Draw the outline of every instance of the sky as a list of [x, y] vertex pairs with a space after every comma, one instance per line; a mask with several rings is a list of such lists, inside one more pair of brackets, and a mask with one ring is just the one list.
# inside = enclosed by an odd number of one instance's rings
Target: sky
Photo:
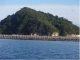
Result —
[[80, 1], [78, 0], [1, 0], [0, 3], [0, 20], [1, 20], [8, 16], [9, 15], [11, 15], [22, 8], [23, 7], [29, 7], [38, 11], [42, 11], [48, 13], [50, 13], [54, 15], [58, 15], [59, 17], [63, 17], [69, 20], [70, 21], [71, 21], [75, 24], [79, 26], [79, 21], [80, 23], [79, 18], [80, 20], [79, 15], [80, 17], [79, 13], [80, 7], [79, 8], [79, 3]]

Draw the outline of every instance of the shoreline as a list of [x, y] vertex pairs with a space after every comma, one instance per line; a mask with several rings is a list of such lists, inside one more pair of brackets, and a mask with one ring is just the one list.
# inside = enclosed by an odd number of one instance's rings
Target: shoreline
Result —
[[80, 37], [76, 37], [75, 35], [75, 37], [69, 36], [53, 36], [55, 37], [49, 36], [40, 36], [28, 35], [0, 35], [0, 39], [12, 39], [25, 40], [36, 40], [49, 41], [79, 41], [80, 39]]

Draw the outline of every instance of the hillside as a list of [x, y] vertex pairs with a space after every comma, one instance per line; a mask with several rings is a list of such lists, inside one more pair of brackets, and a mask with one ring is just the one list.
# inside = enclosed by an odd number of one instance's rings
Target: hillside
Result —
[[0, 25], [0, 33], [3, 34], [19, 34], [30, 35], [32, 33], [33, 34], [37, 33], [35, 34], [42, 35], [50, 35], [55, 32], [56, 32], [60, 33], [58, 34], [62, 36], [69, 34], [79, 34], [79, 27], [75, 25], [70, 21], [69, 21], [66, 19], [62, 17], [54, 16], [52, 14], [48, 13], [46, 13], [39, 11], [34, 10], [30, 8], [25, 7], [23, 8], [15, 13], [15, 14], [7, 16], [5, 19], [1, 20]]

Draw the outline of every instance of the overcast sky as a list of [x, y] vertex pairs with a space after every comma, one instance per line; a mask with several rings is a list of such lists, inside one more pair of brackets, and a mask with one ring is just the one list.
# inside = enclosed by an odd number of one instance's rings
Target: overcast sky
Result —
[[66, 18], [71, 21], [75, 24], [79, 26], [79, 18], [80, 20], [79, 15], [80, 17], [79, 12], [80, 8], [79, 7], [79, 0], [1, 0], [0, 3], [0, 20], [4, 19], [5, 17], [14, 13], [19, 10], [20, 10], [20, 8], [24, 7], [28, 7], [32, 8], [36, 10], [40, 10], [41, 11], [50, 13], [54, 15], [59, 15], [57, 16]]

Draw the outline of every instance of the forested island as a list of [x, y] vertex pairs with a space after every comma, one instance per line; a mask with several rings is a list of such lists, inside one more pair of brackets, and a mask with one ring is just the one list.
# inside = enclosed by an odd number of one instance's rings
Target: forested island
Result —
[[55, 16], [49, 13], [45, 13], [40, 11], [37, 11], [33, 9], [26, 7], [23, 8], [15, 13], [16, 14], [10, 15], [9, 15], [5, 18], [2, 20], [1, 19], [0, 26], [0, 34], [5, 34], [9, 35], [12, 34], [27, 35], [36, 34], [42, 36], [44, 35], [49, 36], [56, 32], [59, 33], [59, 36], [64, 36], [73, 34], [78, 35], [79, 33], [79, 27], [75, 25], [70, 21], [67, 19], [63, 17], [61, 17]]

